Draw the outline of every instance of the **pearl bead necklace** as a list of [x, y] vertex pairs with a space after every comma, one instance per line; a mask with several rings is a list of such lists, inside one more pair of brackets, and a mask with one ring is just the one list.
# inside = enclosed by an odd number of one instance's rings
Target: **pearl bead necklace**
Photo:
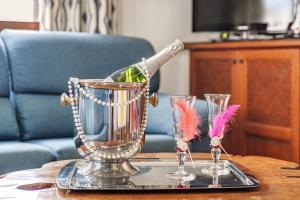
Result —
[[[69, 95], [70, 99], [70, 103], [72, 107], [73, 118], [77, 133], [83, 144], [87, 150], [89, 155], [93, 155], [89, 157], [99, 161], [126, 159], [131, 157], [138, 152], [141, 146], [144, 136], [144, 132], [146, 127], [148, 114], [147, 105], [149, 101], [150, 77], [145, 60], [145, 58], [142, 59], [143, 64], [142, 69], [146, 78], [146, 82], [145, 86], [138, 95], [134, 97], [130, 100], [119, 103], [113, 103], [105, 102], [101, 100], [96, 97], [86, 89], [81, 87], [79, 83], [79, 78], [70, 78], [68, 82]], [[100, 151], [96, 151], [97, 149], [93, 143], [94, 142], [87, 141], [80, 119], [78, 103], [78, 91], [87, 98], [98, 104], [102, 106], [112, 107], [117, 106], [126, 106], [131, 104], [134, 102], [139, 100], [142, 95], [145, 95], [145, 99], [144, 110], [141, 123], [137, 133], [136, 141], [130, 144], [129, 148], [128, 148], [127, 152], [119, 152], [112, 154], [107, 154]], [[73, 93], [73, 86], [75, 91], [73, 95]]]

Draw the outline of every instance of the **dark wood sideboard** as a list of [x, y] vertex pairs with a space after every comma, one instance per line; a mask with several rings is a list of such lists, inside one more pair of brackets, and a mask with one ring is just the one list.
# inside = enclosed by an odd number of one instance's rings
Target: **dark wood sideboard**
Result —
[[185, 46], [190, 52], [190, 93], [197, 96], [199, 98], [204, 99], [203, 93], [229, 93], [232, 95], [230, 104], [240, 104], [241, 108], [232, 131], [224, 140], [224, 146], [230, 153], [237, 154], [241, 154], [269, 156], [281, 159], [293, 161], [299, 163], [300, 157], [299, 137], [300, 107], [299, 108], [300, 101], [299, 97], [300, 89], [300, 39], [282, 39], [278, 40], [248, 41], [205, 43], [186, 43]]
[[10, 21], [0, 21], [0, 31], [4, 29], [17, 29], [34, 30], [39, 30], [39, 22], [26, 22]]

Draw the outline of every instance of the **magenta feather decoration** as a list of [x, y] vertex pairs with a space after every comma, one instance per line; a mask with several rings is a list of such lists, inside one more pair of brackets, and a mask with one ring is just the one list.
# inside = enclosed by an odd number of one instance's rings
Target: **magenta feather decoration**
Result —
[[182, 130], [183, 134], [184, 141], [189, 141], [195, 138], [200, 135], [200, 130], [198, 129], [198, 125], [201, 124], [201, 119], [196, 110], [196, 109], [188, 107], [185, 101], [177, 101], [175, 105], [179, 110], [180, 112], [180, 117], [178, 123], [178, 128]]
[[221, 138], [223, 137], [225, 133], [227, 133], [229, 129], [228, 127], [229, 123], [233, 121], [233, 118], [236, 114], [240, 106], [241, 105], [231, 105], [224, 111], [217, 115], [213, 118], [213, 126], [211, 130], [209, 131], [209, 135], [212, 139], [212, 137], [217, 137]]

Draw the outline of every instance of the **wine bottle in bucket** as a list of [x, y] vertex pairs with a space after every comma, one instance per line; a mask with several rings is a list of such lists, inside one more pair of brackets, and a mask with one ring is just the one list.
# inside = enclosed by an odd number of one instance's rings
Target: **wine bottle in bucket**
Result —
[[182, 50], [184, 49], [184, 44], [178, 39], [161, 51], [153, 56], [140, 62], [121, 69], [115, 72], [105, 79], [104, 78], [104, 82], [145, 82], [146, 80], [145, 72], [149, 73], [150, 77], [155, 74], [156, 71], [163, 65]]

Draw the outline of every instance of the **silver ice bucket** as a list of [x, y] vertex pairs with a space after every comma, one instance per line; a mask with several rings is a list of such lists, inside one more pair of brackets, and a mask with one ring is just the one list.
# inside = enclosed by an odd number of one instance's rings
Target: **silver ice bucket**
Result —
[[102, 184], [122, 183], [127, 181], [129, 177], [137, 173], [139, 171], [130, 164], [128, 160], [137, 154], [141, 149], [144, 143], [145, 137], [144, 133], [147, 119], [147, 103], [149, 102], [153, 105], [157, 105], [158, 101], [156, 94], [149, 97], [149, 85], [146, 83], [135, 83], [103, 82], [99, 79], [87, 79], [83, 80], [72, 78], [68, 81], [69, 95], [64, 93], [61, 97], [61, 102], [62, 106], [69, 104], [72, 106], [73, 118], [75, 126], [74, 137], [76, 147], [78, 151], [85, 159], [77, 162], [77, 167], [81, 174], [94, 178]]

